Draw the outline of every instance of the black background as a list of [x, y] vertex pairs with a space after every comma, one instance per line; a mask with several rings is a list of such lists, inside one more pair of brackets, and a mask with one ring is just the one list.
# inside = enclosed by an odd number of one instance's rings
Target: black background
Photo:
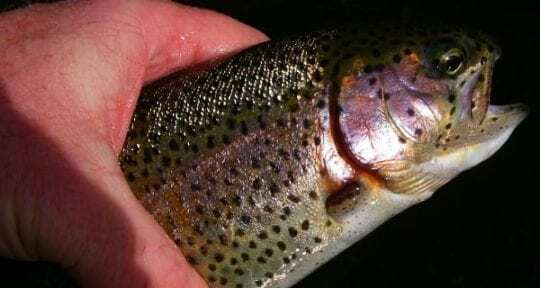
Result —
[[[344, 21], [367, 20], [377, 15], [378, 21], [397, 19], [448, 22], [479, 28], [492, 35], [503, 49], [503, 55], [496, 66], [492, 101], [498, 104], [525, 102], [531, 107], [531, 114], [498, 153], [484, 163], [460, 176], [442, 188], [429, 200], [395, 217], [364, 239], [299, 283], [297, 287], [498, 287], [540, 287], [540, 225], [539, 192], [538, 153], [540, 149], [538, 121], [538, 110], [540, 58], [540, 12], [532, 6], [514, 1], [499, 3], [492, 1], [359, 1], [347, 0], [325, 1], [294, 0], [254, 1], [229, 0], [225, 1], [187, 1], [192, 5], [211, 8], [232, 16], [263, 31], [273, 39], [320, 28]], [[0, 287], [71, 287], [75, 285], [56, 268], [43, 264], [24, 263], [0, 259]], [[0, 6], [12, 8], [25, 3], [7, 2]]]

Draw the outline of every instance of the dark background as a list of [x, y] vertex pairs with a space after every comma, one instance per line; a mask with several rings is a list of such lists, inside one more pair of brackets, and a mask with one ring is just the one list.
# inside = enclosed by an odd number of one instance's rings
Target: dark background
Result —
[[[466, 172], [442, 188], [429, 200], [395, 217], [364, 239], [299, 283], [297, 287], [498, 287], [540, 287], [540, 212], [538, 198], [538, 152], [540, 148], [538, 137], [540, 47], [539, 43], [540, 13], [532, 5], [511, 1], [496, 4], [496, 1], [391, 1], [387, 0], [369, 1], [339, 0], [334, 1], [284, 0], [264, 1], [231, 0], [227, 1], [186, 1], [192, 5], [212, 8], [232, 16], [265, 32], [273, 39], [323, 27], [344, 21], [369, 20], [376, 16], [377, 21], [401, 19], [456, 23], [481, 29], [492, 35], [502, 47], [503, 55], [496, 66], [492, 101], [501, 104], [524, 102], [531, 106], [531, 114], [499, 152], [478, 167]], [[0, 287], [76, 287], [58, 268], [47, 264], [24, 263], [0, 259]], [[0, 10], [24, 5], [31, 1], [10, 1], [0, 4]]]

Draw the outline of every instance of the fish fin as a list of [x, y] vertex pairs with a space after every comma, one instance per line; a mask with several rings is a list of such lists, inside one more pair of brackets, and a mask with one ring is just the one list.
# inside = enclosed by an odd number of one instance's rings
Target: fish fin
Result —
[[354, 210], [357, 205], [357, 203], [365, 198], [366, 187], [360, 183], [355, 181], [351, 181], [343, 186], [340, 190], [334, 192], [329, 195], [325, 203], [327, 211], [330, 215], [337, 216], [346, 214]]
[[420, 165], [414, 165], [408, 161], [396, 160], [375, 163], [373, 166], [385, 180], [387, 188], [394, 193], [405, 194], [420, 194], [428, 191], [433, 192], [451, 179], [449, 177], [442, 177], [439, 175], [432, 173]]

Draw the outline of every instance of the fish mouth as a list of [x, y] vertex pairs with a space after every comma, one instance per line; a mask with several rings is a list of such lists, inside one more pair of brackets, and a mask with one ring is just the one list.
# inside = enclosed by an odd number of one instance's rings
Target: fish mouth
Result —
[[529, 112], [528, 106], [520, 103], [516, 104], [504, 105], [489, 105], [484, 120], [476, 127], [471, 132], [469, 136], [469, 143], [456, 150], [443, 158], [454, 159], [453, 161], [442, 161], [448, 163], [453, 162], [450, 166], [459, 167], [461, 171], [467, 170], [486, 160], [499, 150], [503, 144], [507, 141], [515, 129], [527, 116]]
[[499, 123], [499, 130], [513, 129], [519, 125], [528, 115], [530, 110], [528, 106], [521, 103], [516, 104], [502, 105], [489, 105], [487, 111], [486, 115], [482, 122], [483, 123], [490, 121], [495, 122], [502, 118], [502, 123]]

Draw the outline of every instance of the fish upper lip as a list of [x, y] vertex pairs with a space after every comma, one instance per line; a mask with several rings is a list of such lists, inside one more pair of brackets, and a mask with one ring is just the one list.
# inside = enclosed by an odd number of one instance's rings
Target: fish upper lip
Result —
[[530, 110], [529, 106], [525, 104], [521, 103], [514, 103], [516, 104], [498, 105], [489, 105], [487, 113], [490, 116], [496, 115], [511, 114], [522, 114], [526, 117], [529, 114]]

